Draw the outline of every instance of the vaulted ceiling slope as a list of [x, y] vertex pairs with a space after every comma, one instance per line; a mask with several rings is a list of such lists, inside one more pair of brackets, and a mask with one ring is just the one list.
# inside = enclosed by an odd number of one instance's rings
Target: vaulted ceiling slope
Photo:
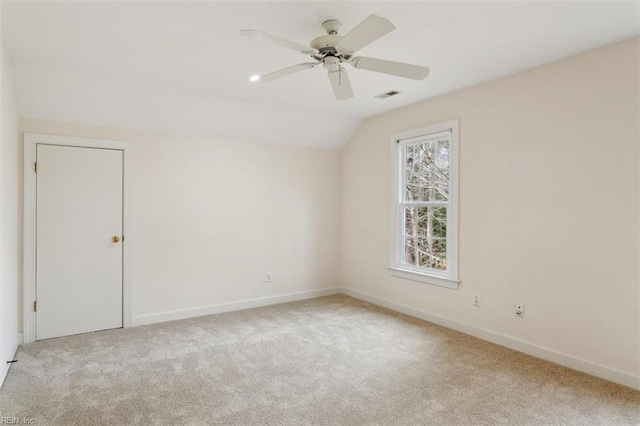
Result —
[[[638, 35], [638, 3], [394, 3], [319, 3], [307, 2], [285, 3], [50, 3], [4, 3], [2, 39], [14, 63], [20, 115], [28, 117], [166, 131], [215, 135], [229, 138], [333, 148], [343, 147], [362, 119], [432, 97], [524, 70], [577, 53]], [[246, 78], [253, 73], [262, 74], [310, 60], [302, 54], [238, 35], [239, 29], [258, 29], [305, 44], [324, 33], [320, 23], [331, 18], [343, 21], [342, 35], [372, 13], [392, 19], [398, 29], [358, 52], [363, 55], [429, 66], [432, 72], [424, 81], [414, 81], [348, 67], [355, 98], [336, 102], [322, 66], [263, 85], [250, 84]], [[402, 94], [382, 101], [373, 96], [395, 89]]]

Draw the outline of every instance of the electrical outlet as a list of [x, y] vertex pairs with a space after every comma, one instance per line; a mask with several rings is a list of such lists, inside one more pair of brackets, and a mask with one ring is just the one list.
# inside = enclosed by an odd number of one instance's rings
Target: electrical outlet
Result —
[[524, 317], [524, 304], [522, 303], [518, 303], [517, 305], [516, 303], [515, 314], [516, 316], [522, 318]]
[[480, 307], [481, 305], [481, 294], [479, 293], [474, 293], [473, 296], [473, 305], [477, 307]]
[[272, 274], [271, 272], [267, 272], [265, 276], [265, 282], [268, 283], [272, 282]]

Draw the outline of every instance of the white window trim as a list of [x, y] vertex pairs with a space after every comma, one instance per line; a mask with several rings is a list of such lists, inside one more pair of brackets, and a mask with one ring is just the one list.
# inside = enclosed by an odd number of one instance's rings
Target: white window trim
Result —
[[[390, 143], [391, 159], [391, 216], [391, 237], [389, 267], [389, 271], [392, 276], [426, 283], [447, 288], [458, 289], [459, 284], [458, 265], [458, 212], [459, 176], [458, 161], [459, 139], [459, 119], [454, 119], [443, 122], [392, 134]], [[400, 261], [402, 216], [399, 211], [399, 204], [402, 196], [401, 181], [402, 153], [400, 141], [421, 136], [425, 136], [451, 130], [450, 167], [450, 184], [451, 194], [447, 214], [447, 262], [449, 269], [445, 274], [434, 270], [425, 271], [425, 269], [401, 265]]]

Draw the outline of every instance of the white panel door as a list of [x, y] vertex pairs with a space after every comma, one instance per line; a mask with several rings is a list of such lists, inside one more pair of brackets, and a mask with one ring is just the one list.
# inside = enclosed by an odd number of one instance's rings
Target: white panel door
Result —
[[123, 150], [118, 150], [37, 144], [36, 203], [36, 340], [108, 329], [123, 327], [122, 302], [122, 275], [123, 253], [122, 245], [123, 213]]

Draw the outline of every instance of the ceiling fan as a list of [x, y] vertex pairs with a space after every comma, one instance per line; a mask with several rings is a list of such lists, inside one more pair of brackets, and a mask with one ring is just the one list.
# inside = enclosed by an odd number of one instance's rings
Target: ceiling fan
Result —
[[418, 80], [424, 79], [429, 73], [429, 68], [421, 66], [361, 56], [353, 56], [355, 52], [394, 30], [396, 26], [388, 19], [372, 14], [343, 37], [337, 34], [343, 24], [338, 20], [328, 20], [322, 23], [322, 27], [326, 30], [327, 34], [313, 39], [308, 46], [284, 39], [258, 30], [248, 29], [240, 31], [240, 35], [262, 40], [309, 55], [315, 62], [307, 62], [292, 66], [261, 76], [254, 75], [250, 77], [250, 81], [263, 83], [272, 81], [303, 70], [310, 69], [322, 63], [327, 72], [336, 100], [345, 100], [353, 97], [353, 91], [345, 69], [341, 65], [347, 62], [355, 68], [383, 73]]

